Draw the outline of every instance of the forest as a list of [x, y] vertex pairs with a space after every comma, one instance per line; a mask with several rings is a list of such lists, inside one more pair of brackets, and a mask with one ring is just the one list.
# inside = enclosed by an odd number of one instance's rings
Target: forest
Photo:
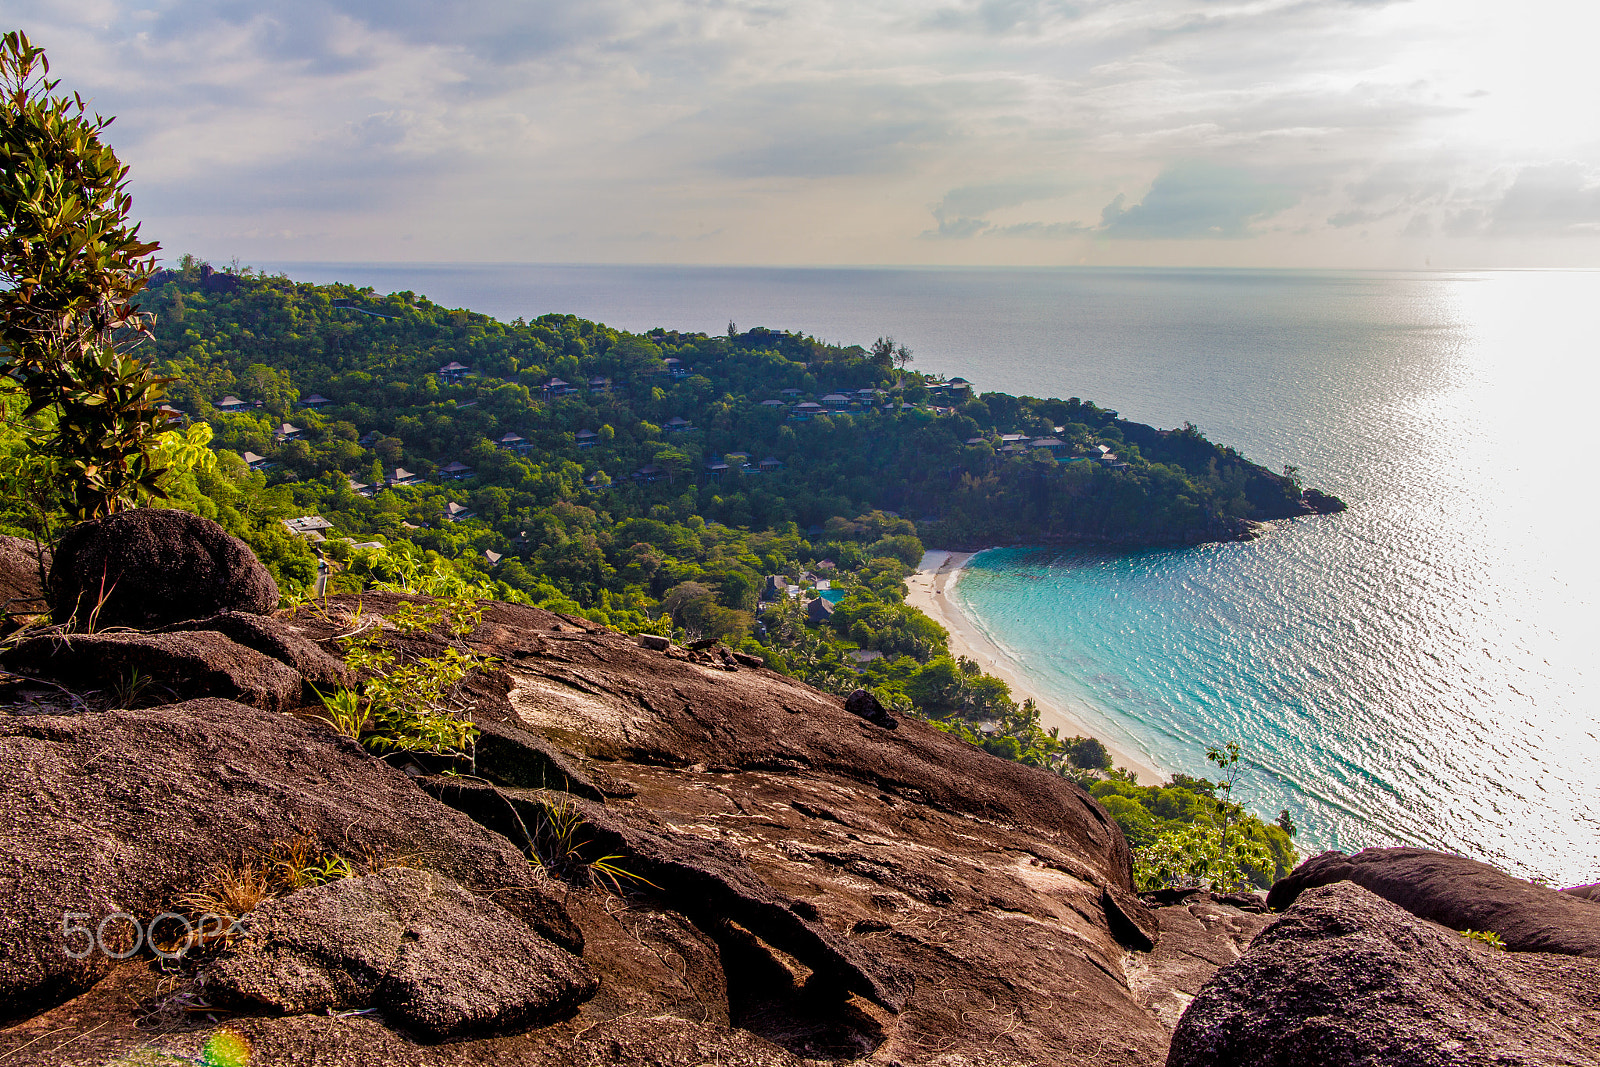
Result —
[[[926, 542], [952, 548], [1022, 541], [1144, 545], [1249, 537], [1253, 523], [1306, 511], [1293, 470], [1274, 475], [1188, 427], [1160, 432], [1087, 401], [1015, 397], [911, 370], [912, 353], [885, 336], [867, 346], [828, 345], [803, 334], [756, 328], [715, 336], [658, 329], [635, 335], [563, 314], [506, 323], [405, 292], [384, 295], [350, 285], [314, 285], [248, 270], [220, 271], [187, 256], [175, 268], [154, 273], [140, 299], [153, 331], [138, 353], [166, 378], [173, 433], [162, 447], [167, 503], [211, 517], [254, 547], [291, 603], [310, 596], [321, 567], [332, 591], [358, 591], [379, 582], [529, 603], [625, 630], [723, 641], [813, 685], [842, 694], [864, 686], [892, 711], [916, 714], [999, 755], [1074, 777], [1087, 787], [1119, 782], [1114, 814], [1133, 838], [1163, 824], [1161, 797], [1114, 769], [1098, 741], [1043, 730], [1031, 701], [1018, 705], [1003, 682], [948, 654], [945, 631], [903, 601]], [[51, 512], [30, 478], [21, 436], [0, 434], [8, 482], [0, 527], [48, 537]], [[1279, 856], [1293, 854], [1282, 831], [1247, 817]]]

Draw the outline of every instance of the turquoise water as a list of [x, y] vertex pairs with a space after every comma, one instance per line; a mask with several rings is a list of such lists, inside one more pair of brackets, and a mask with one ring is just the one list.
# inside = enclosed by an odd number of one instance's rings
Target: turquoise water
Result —
[[295, 276], [412, 290], [504, 317], [566, 311], [636, 330], [658, 325], [721, 332], [729, 320], [859, 343], [889, 332], [915, 349], [918, 368], [968, 376], [982, 389], [1093, 399], [1138, 420], [1171, 427], [1186, 420], [1266, 465], [1298, 464], [1306, 482], [1342, 495], [1352, 507], [1341, 515], [1276, 524], [1257, 542], [1140, 553], [1010, 549], [979, 555], [954, 588], [955, 598], [1046, 695], [1165, 770], [1205, 773], [1204, 744], [1231, 738], [1244, 742], [1253, 768], [1241, 795], [1267, 816], [1287, 806], [1300, 828], [1301, 851], [1403, 842], [1453, 849], [1561, 883], [1600, 880], [1600, 668], [1596, 664], [1600, 584], [1593, 437], [1600, 274], [1580, 272], [1384, 273], [1152, 270], [891, 270], [281, 264]]

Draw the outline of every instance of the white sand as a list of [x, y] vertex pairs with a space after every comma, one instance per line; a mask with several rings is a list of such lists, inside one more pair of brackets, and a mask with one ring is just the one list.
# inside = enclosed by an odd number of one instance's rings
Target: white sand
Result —
[[[922, 611], [947, 630], [951, 655], [965, 656], [978, 662], [985, 672], [1000, 678], [1010, 686], [1012, 697], [1019, 703], [1028, 698], [1034, 699], [1039, 708], [1041, 725], [1046, 729], [1058, 727], [1062, 736], [1095, 736], [1094, 729], [1072, 714], [1071, 710], [1042, 696], [1025, 677], [1016, 661], [1003, 652], [963, 615], [949, 594], [960, 572], [975, 553], [934, 550], [926, 553], [916, 574], [907, 579], [908, 589], [907, 603]], [[1115, 765], [1136, 771], [1141, 784], [1151, 784], [1167, 779], [1147, 756], [1113, 744], [1102, 737]]]

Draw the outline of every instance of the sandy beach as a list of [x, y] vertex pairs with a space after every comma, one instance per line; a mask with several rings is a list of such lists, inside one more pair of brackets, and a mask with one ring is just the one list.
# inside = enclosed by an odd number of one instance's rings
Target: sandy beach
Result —
[[[1062, 736], [1095, 736], [1095, 730], [1075, 717], [1069, 708], [1046, 698], [1032, 687], [1015, 662], [986, 637], [962, 614], [948, 594], [960, 572], [975, 553], [932, 550], [925, 554], [917, 573], [906, 580], [909, 590], [906, 602], [922, 611], [947, 630], [951, 655], [968, 657], [980, 663], [984, 671], [1002, 679], [1010, 686], [1013, 698], [1019, 702], [1032, 697], [1040, 708], [1040, 723], [1046, 729], [1058, 727]], [[1141, 785], [1165, 780], [1165, 776], [1144, 756], [1116, 745], [1102, 737], [1115, 765], [1137, 772]]]

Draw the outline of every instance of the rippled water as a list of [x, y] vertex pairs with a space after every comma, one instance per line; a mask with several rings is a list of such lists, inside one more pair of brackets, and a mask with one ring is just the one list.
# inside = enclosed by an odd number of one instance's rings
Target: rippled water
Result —
[[[1594, 418], [1594, 310], [1600, 306], [1600, 275], [1521, 273], [1305, 279], [1288, 291], [1268, 279], [1238, 279], [1238, 299], [1215, 304], [1193, 344], [1182, 343], [1185, 307], [1158, 314], [1149, 345], [1172, 345], [1164, 357], [1178, 379], [1210, 381], [1208, 394], [1155, 398], [1152, 406], [1187, 406], [1205, 430], [1263, 460], [1300, 463], [1309, 482], [1341, 494], [1352, 506], [1345, 514], [1278, 524], [1256, 542], [1126, 554], [1007, 549], [979, 555], [955, 588], [958, 601], [1051, 692], [1086, 712], [1103, 733], [1146, 752], [1162, 767], [1203, 773], [1203, 745], [1229, 737], [1243, 741], [1255, 766], [1249, 789], [1254, 808], [1292, 811], [1303, 849], [1406, 842], [1458, 850], [1564, 883], [1600, 880], [1600, 678], [1595, 657], [1600, 586], [1588, 445]], [[1050, 373], [1007, 384], [1026, 389]]]
[[1343, 515], [1277, 524], [1258, 542], [1128, 554], [1009, 549], [980, 555], [955, 588], [962, 605], [1045, 688], [1096, 726], [1168, 769], [1204, 773], [1203, 745], [1232, 737], [1246, 744], [1254, 769], [1243, 795], [1268, 816], [1287, 806], [1301, 829], [1301, 850], [1405, 842], [1454, 849], [1562, 883], [1600, 880], [1600, 668], [1596, 661], [1600, 576], [1592, 454], [1600, 274], [1577, 272], [1423, 274], [1101, 270], [769, 270], [714, 268], [284, 265], [297, 277], [407, 288], [505, 317], [565, 310], [634, 330], [658, 325], [721, 332], [729, 319], [858, 343], [888, 332], [912, 345], [920, 368], [967, 376], [982, 389], [1093, 399], [1136, 419], [1168, 427], [1187, 421], [1267, 465], [1298, 464], [1307, 483], [1338, 493], [1352, 505]]

